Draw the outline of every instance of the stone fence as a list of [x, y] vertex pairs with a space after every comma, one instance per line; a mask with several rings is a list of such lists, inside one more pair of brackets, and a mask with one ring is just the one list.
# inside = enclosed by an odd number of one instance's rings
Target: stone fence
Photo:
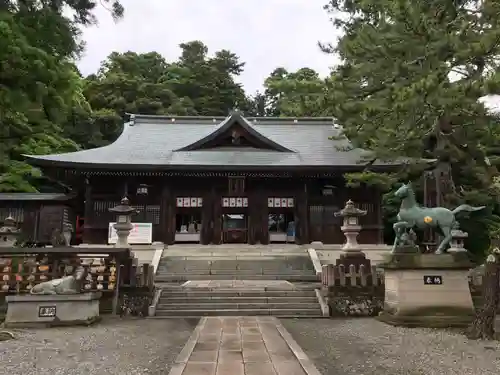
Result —
[[384, 289], [384, 279], [382, 274], [373, 266], [358, 265], [358, 270], [353, 263], [348, 267], [342, 264], [338, 265], [329, 264], [323, 266], [321, 275], [323, 294], [329, 307], [331, 316], [375, 316], [383, 309]]

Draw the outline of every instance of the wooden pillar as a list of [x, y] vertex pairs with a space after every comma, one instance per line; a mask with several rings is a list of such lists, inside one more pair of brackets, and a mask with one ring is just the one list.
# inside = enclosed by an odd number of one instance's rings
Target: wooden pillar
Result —
[[200, 243], [204, 245], [207, 245], [211, 243], [213, 239], [213, 232], [214, 222], [213, 218], [214, 210], [214, 204], [217, 203], [213, 201], [213, 195], [210, 193], [208, 193], [203, 196], [203, 202], [201, 210], [202, 210], [201, 218], [201, 222]]
[[308, 203], [308, 195], [307, 182], [305, 182], [303, 186], [303, 190], [297, 194], [296, 211], [296, 240], [297, 244], [309, 244], [309, 226]]
[[174, 199], [172, 192], [169, 186], [164, 182], [161, 192], [160, 213], [160, 220], [159, 224], [162, 232], [162, 239], [165, 244], [170, 245], [174, 243], [175, 235], [175, 208], [173, 203]]
[[222, 200], [221, 194], [214, 189], [212, 192], [213, 206], [213, 233], [212, 244], [222, 244], [222, 234], [221, 230], [222, 222], [222, 205], [221, 198]]
[[257, 212], [258, 214], [257, 203], [258, 199], [258, 195], [256, 192], [252, 192], [249, 196], [248, 219], [248, 226], [247, 231], [248, 229], [247, 236], [248, 236], [247, 241], [249, 244], [254, 245], [257, 243], [259, 234], [259, 226]]
[[82, 238], [83, 243], [92, 243], [91, 234], [91, 224], [93, 217], [93, 208], [92, 191], [92, 187], [89, 178], [85, 178], [84, 202], [84, 222]]
[[267, 194], [260, 188], [258, 196], [258, 213], [259, 221], [260, 235], [259, 240], [261, 244], [266, 245], [270, 243], [269, 234], [268, 209], [268, 203]]

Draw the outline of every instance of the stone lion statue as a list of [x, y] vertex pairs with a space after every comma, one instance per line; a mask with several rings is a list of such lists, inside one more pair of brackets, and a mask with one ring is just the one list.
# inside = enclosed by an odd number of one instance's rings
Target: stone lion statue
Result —
[[30, 294], [39, 295], [52, 295], [56, 294], [60, 295], [75, 294], [80, 294], [85, 278], [87, 275], [87, 270], [84, 266], [80, 265], [76, 267], [72, 275], [67, 276], [57, 279], [50, 280], [36, 285], [30, 290]]

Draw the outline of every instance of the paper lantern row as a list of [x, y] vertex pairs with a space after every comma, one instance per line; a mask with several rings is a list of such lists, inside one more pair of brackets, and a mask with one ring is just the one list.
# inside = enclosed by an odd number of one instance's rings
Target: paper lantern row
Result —
[[176, 206], [179, 207], [202, 207], [203, 202], [203, 198], [199, 197], [178, 197], [176, 200]]
[[246, 197], [225, 197], [223, 198], [222, 199], [222, 206], [225, 207], [248, 207], [248, 198]]
[[281, 207], [286, 208], [290, 208], [294, 207], [294, 199], [292, 198], [268, 198], [268, 207], [273, 208], [277, 208]]

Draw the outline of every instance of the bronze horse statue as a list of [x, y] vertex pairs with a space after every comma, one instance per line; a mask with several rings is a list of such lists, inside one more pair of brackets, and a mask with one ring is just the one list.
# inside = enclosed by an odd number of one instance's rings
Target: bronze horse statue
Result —
[[393, 248], [393, 253], [401, 238], [401, 234], [413, 228], [421, 229], [430, 228], [439, 228], [444, 236], [444, 238], [435, 253], [440, 254], [445, 253], [452, 238], [452, 230], [459, 229], [459, 224], [455, 217], [456, 214], [463, 211], [468, 212], [472, 212], [482, 210], [486, 206], [475, 207], [465, 204], [463, 204], [452, 210], [442, 207], [437, 207], [429, 208], [420, 206], [417, 202], [415, 196], [411, 183], [404, 184], [395, 192], [395, 196], [402, 199], [402, 201], [399, 212], [397, 216], [397, 221], [393, 226], [396, 236]]

